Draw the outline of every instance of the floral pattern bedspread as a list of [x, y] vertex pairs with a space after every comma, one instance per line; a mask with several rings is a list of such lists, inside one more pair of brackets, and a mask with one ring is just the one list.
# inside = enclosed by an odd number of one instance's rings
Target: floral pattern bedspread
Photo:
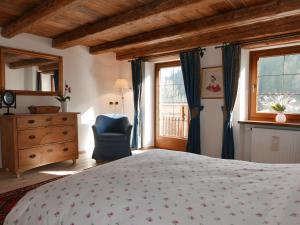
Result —
[[278, 225], [300, 225], [300, 165], [293, 164], [285, 165], [258, 164], [249, 162], [224, 160], [186, 153], [163, 150], [152, 150], [145, 153], [118, 160], [44, 185], [30, 192], [20, 200], [7, 217], [5, 223], [7, 225], [148, 225], [246, 225], [257, 225], [261, 224]]

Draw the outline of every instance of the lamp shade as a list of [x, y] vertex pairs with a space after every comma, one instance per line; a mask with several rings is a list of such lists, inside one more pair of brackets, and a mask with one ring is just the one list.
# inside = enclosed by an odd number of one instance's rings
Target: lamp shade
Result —
[[127, 79], [117, 79], [114, 85], [115, 88], [118, 89], [127, 89], [131, 88], [129, 86], [129, 84]]

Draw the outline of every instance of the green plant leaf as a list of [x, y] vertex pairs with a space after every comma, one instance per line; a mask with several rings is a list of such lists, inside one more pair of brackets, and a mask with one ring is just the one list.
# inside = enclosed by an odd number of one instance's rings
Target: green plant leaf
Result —
[[271, 107], [274, 111], [279, 112], [284, 112], [286, 108], [285, 106], [279, 103], [274, 103], [270, 105], [272, 106]]

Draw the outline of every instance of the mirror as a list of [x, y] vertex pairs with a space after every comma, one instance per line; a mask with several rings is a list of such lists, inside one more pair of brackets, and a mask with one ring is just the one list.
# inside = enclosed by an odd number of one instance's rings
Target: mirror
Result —
[[7, 90], [13, 91], [17, 94], [26, 95], [56, 95], [62, 92], [62, 82], [63, 78], [62, 69], [62, 57], [40, 53], [16, 49], [2, 47], [1, 50], [1, 77], [2, 91]]

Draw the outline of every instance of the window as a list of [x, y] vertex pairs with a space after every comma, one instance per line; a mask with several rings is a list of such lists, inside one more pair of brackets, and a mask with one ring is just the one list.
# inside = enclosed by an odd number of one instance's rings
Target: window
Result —
[[282, 48], [267, 50], [255, 51], [250, 53], [250, 96], [249, 119], [256, 120], [271, 120], [275, 117], [275, 113], [271, 108], [272, 103], [280, 103], [284, 104], [286, 108], [285, 112], [289, 121], [300, 122], [300, 46], [295, 47]]

